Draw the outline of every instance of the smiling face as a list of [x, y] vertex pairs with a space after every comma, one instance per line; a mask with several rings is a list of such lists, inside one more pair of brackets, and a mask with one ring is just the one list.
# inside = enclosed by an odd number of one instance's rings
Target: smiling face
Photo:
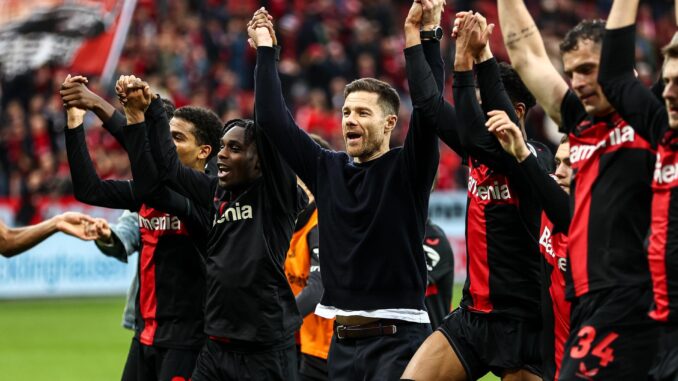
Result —
[[218, 180], [218, 184], [222, 189], [231, 190], [239, 190], [249, 184], [261, 175], [255, 141], [248, 142], [246, 138], [245, 128], [236, 126], [229, 129], [223, 136], [221, 142], [221, 148], [217, 156]]
[[395, 126], [397, 119], [396, 115], [387, 115], [379, 102], [379, 94], [365, 91], [355, 91], [347, 94], [342, 111], [342, 131], [347, 153], [358, 162], [365, 162], [377, 158], [389, 150], [389, 141], [391, 132]]
[[192, 123], [180, 118], [174, 117], [169, 122], [170, 128], [170, 132], [177, 150], [177, 154], [181, 163], [194, 169], [202, 171], [204, 168], [204, 163], [211, 151], [210, 145], [199, 145], [194, 133], [195, 127]]
[[662, 94], [668, 114], [669, 126], [672, 129], [678, 129], [678, 58], [669, 58], [666, 59], [663, 70], [662, 75], [665, 87]]
[[597, 79], [600, 59], [600, 44], [594, 42], [588, 39], [583, 39], [578, 42], [576, 49], [565, 52], [562, 56], [565, 73], [571, 80], [572, 89], [584, 106], [587, 113], [594, 116], [603, 116], [608, 114], [613, 111], [612, 107], [609, 103], [602, 91]]

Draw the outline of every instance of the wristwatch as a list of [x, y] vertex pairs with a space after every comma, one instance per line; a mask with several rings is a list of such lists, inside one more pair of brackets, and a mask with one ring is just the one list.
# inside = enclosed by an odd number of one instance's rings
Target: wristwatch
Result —
[[432, 39], [438, 41], [442, 39], [444, 32], [443, 34], [443, 29], [439, 26], [435, 26], [433, 29], [429, 30], [420, 30], [420, 39], [424, 40], [425, 39]]

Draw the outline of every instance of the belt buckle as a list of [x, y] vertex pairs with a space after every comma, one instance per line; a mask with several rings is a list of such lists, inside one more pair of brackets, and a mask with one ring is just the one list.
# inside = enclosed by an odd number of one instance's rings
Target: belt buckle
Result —
[[341, 325], [337, 325], [336, 330], [337, 339], [341, 339], [340, 340], [345, 338], [344, 334], [346, 327], [347, 326]]

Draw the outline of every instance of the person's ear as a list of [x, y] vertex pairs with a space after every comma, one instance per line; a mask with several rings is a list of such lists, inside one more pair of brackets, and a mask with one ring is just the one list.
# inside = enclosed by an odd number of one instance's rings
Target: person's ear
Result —
[[202, 145], [199, 147], [198, 158], [200, 160], [207, 160], [207, 159], [210, 155], [212, 151], [212, 147], [209, 145]]

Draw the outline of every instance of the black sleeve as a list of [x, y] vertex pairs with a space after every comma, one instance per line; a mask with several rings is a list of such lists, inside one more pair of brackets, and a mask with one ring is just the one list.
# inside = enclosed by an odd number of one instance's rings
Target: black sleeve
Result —
[[255, 71], [255, 117], [258, 126], [269, 140], [271, 144], [275, 146], [284, 160], [313, 192], [317, 191], [316, 182], [317, 163], [319, 156], [329, 151], [324, 150], [317, 144], [302, 130], [296, 124], [285, 104], [275, 61], [275, 49], [271, 47], [258, 47], [257, 52], [257, 59]]
[[664, 106], [656, 97], [651, 90], [645, 87], [636, 77], [634, 73], [635, 55], [635, 24], [624, 28], [606, 30], [603, 40], [598, 80], [607, 99], [625, 121], [631, 125], [639, 135], [656, 147], [659, 141], [668, 127], [668, 116]]
[[126, 151], [127, 149], [126, 143], [123, 135], [123, 127], [127, 125], [126, 117], [119, 111], [115, 110], [111, 117], [107, 121], [103, 121], [103, 128], [107, 130]]
[[324, 291], [320, 270], [319, 259], [319, 239], [317, 225], [307, 233], [307, 244], [310, 251], [310, 274], [306, 285], [302, 291], [297, 295], [296, 299], [297, 305], [302, 317], [305, 317], [314, 311], [321, 298]]
[[[506, 112], [509, 117], [516, 125], [520, 126], [520, 121], [513, 105], [506, 91], [501, 78], [499, 66], [494, 57], [476, 65], [475, 66], [479, 90], [482, 103], [482, 107], [486, 113], [493, 110], [502, 110]], [[493, 140], [499, 145], [495, 138], [492, 136]]]
[[422, 41], [421, 46], [422, 46], [425, 58], [436, 82], [438, 91], [444, 98], [444, 83], [445, 79], [444, 70], [444, 62], [440, 50], [440, 45], [439, 41], [431, 39], [431, 40]]
[[501, 146], [494, 136], [487, 130], [485, 114], [478, 101], [476, 95], [475, 83], [472, 71], [465, 71], [461, 72], [455, 71], [453, 90], [456, 108], [458, 114], [460, 139], [469, 155], [496, 170], [506, 173], [510, 171], [515, 160], [501, 148]]
[[561, 232], [568, 232], [571, 216], [569, 201], [569, 196], [556, 182], [552, 177], [543, 170], [535, 156], [530, 154], [527, 159], [517, 165], [523, 173], [525, 179], [529, 182], [532, 192], [538, 200], [544, 211], [548, 217], [554, 224], [554, 230]]
[[202, 208], [212, 208], [214, 178], [196, 170], [186, 167], [180, 162], [176, 151], [176, 147], [170, 134], [169, 123], [160, 97], [156, 97], [151, 103], [145, 115], [148, 128], [148, 139], [150, 143], [152, 155], [161, 180], [172, 189], [191, 200]]
[[[416, 45], [405, 49], [406, 69], [409, 87], [414, 109], [418, 112], [413, 117], [419, 118], [419, 123], [434, 125], [437, 133], [441, 140], [462, 157], [466, 156], [460, 142], [457, 128], [458, 124], [456, 112], [453, 106], [445, 101], [442, 92], [442, 79], [444, 75], [444, 70], [434, 69], [442, 60], [438, 51], [438, 59], [434, 61], [432, 52], [434, 45]], [[431, 61], [439, 62], [431, 66]]]
[[255, 135], [257, 150], [263, 178], [267, 192], [267, 198], [271, 203], [271, 208], [285, 214], [291, 213], [296, 214], [307, 204], [307, 199], [300, 204], [299, 194], [306, 194], [297, 185], [296, 175], [282, 157], [272, 143], [267, 135], [263, 133], [261, 128], [255, 123]]
[[134, 197], [134, 187], [132, 181], [126, 180], [101, 180], [96, 172], [88, 151], [83, 127], [81, 124], [78, 128], [65, 130], [67, 152], [75, 198], [79, 201], [91, 205], [119, 209], [139, 210], [140, 201]]
[[562, 133], [568, 134], [574, 130], [580, 122], [584, 120], [588, 115], [584, 107], [579, 99], [572, 90], [568, 89], [561, 103], [561, 124], [558, 129]]
[[124, 128], [124, 136], [129, 148], [128, 153], [134, 178], [136, 197], [155, 209], [174, 215], [182, 219], [191, 233], [205, 238], [210, 226], [209, 217], [209, 209], [205, 206], [198, 206], [190, 199], [170, 189], [160, 182], [158, 172], [150, 150], [146, 132], [146, 126], [144, 122], [133, 125], [129, 125]]

